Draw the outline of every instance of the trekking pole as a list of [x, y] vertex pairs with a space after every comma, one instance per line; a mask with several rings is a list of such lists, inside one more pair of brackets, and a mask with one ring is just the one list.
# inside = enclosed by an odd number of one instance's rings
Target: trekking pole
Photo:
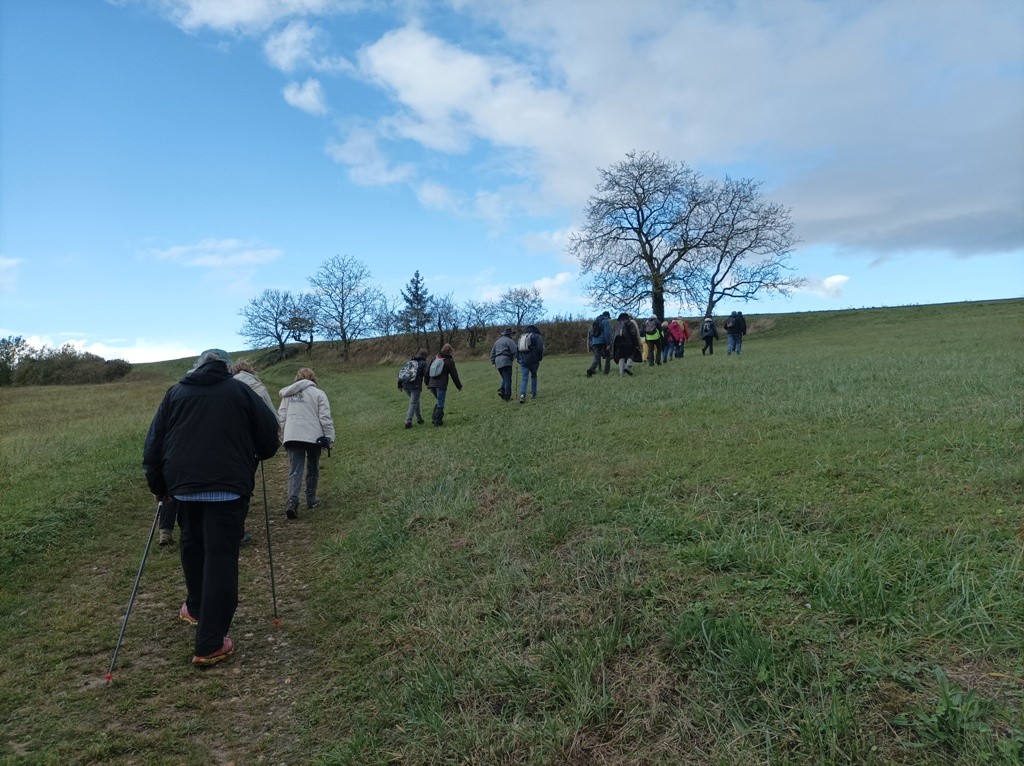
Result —
[[262, 480], [265, 512], [266, 537], [267, 541], [273, 608], [273, 624], [276, 628], [279, 624], [276, 599], [276, 590], [273, 564], [269, 515], [269, 511], [265, 473], [263, 465], [263, 461], [260, 461], [261, 476]]
[[163, 501], [158, 501], [152, 525], [146, 543], [144, 551], [131, 593], [127, 608], [117, 640], [109, 670], [105, 677], [106, 685], [111, 684], [112, 676], [128, 622], [137, 594], [138, 588], [149, 553], [154, 533], [157, 526]]

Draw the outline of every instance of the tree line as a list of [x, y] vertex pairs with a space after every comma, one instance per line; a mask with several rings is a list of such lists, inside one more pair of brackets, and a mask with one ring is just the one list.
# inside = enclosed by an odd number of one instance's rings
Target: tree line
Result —
[[[666, 302], [671, 300], [711, 317], [722, 300], [750, 301], [761, 293], [788, 294], [805, 282], [791, 273], [789, 261], [797, 242], [788, 208], [763, 198], [760, 182], [750, 179], [709, 179], [680, 162], [669, 160], [653, 152], [629, 152], [623, 160], [599, 171], [599, 180], [585, 207], [583, 226], [570, 236], [568, 250], [579, 260], [589, 302], [596, 308], [641, 313], [647, 305], [660, 322], [666, 319]], [[488, 328], [500, 323], [517, 328], [541, 320], [546, 312], [537, 288], [516, 287], [506, 291], [497, 301], [469, 301], [457, 306], [451, 295], [431, 296], [418, 270], [399, 296], [389, 297], [371, 283], [371, 272], [359, 259], [337, 255], [321, 265], [309, 281], [309, 292], [265, 290], [240, 311], [245, 321], [239, 333], [255, 346], [275, 346], [283, 358], [287, 342], [302, 342], [311, 350], [315, 337], [340, 342], [341, 353], [347, 361], [352, 340], [406, 333], [422, 346], [434, 334], [439, 345], [450, 341], [458, 331], [465, 331], [470, 348], [475, 348]]]
[[438, 296], [431, 294], [418, 270], [398, 296], [390, 297], [372, 282], [371, 272], [363, 262], [353, 257], [337, 255], [324, 262], [308, 280], [312, 290], [294, 293], [288, 290], [266, 289], [256, 296], [239, 312], [244, 321], [239, 333], [255, 347], [275, 347], [280, 357], [284, 358], [288, 342], [302, 343], [311, 351], [316, 338], [338, 343], [343, 359], [349, 360], [351, 343], [359, 339], [373, 337], [389, 338], [401, 334], [411, 336], [417, 346], [428, 346], [434, 337], [438, 346], [453, 342], [456, 333], [465, 332], [469, 346], [473, 348], [485, 337], [487, 328], [501, 322], [520, 330], [524, 325], [539, 322], [547, 313], [537, 288], [517, 287], [508, 289], [495, 301], [468, 301], [457, 305], [451, 294]]

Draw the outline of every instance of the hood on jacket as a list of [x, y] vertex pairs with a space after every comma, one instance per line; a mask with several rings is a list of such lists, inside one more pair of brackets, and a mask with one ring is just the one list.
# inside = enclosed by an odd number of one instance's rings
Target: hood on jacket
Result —
[[209, 361], [191, 370], [182, 377], [179, 382], [188, 385], [213, 385], [227, 379], [232, 377], [228, 368], [227, 364], [222, 361]]
[[282, 398], [292, 396], [310, 387], [316, 387], [316, 384], [312, 381], [307, 379], [303, 379], [293, 383], [286, 387], [280, 390], [279, 394]]

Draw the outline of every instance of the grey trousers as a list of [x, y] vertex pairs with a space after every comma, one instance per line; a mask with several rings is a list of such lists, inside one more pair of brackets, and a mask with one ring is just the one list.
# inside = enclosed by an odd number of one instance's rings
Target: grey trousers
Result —
[[314, 444], [292, 442], [285, 445], [286, 450], [289, 460], [289, 472], [287, 482], [287, 496], [289, 501], [298, 499], [302, 484], [302, 479], [304, 468], [306, 473], [306, 501], [310, 502], [316, 499], [319, 475], [319, 464], [321, 452], [321, 448]]

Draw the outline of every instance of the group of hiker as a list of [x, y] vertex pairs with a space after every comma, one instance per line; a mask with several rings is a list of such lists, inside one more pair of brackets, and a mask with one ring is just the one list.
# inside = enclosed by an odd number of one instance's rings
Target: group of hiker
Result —
[[180, 526], [180, 556], [187, 596], [178, 613], [180, 621], [196, 628], [194, 666], [209, 666], [225, 660], [236, 651], [228, 632], [238, 603], [239, 548], [252, 537], [244, 529], [259, 462], [275, 455], [282, 442], [289, 457], [285, 516], [296, 519], [304, 473], [306, 508], [316, 508], [321, 450], [333, 447], [335, 431], [327, 396], [318, 386], [314, 371], [304, 367], [297, 372], [294, 382], [280, 391], [281, 403], [276, 410], [265, 387], [247, 362], [232, 363], [229, 355], [221, 349], [204, 350], [191, 370], [167, 391], [151, 423], [143, 450], [143, 466], [150, 491], [157, 497], [161, 545], [171, 543], [174, 521]]
[[[632, 375], [633, 363], [641, 363], [645, 360], [644, 347], [648, 366], [667, 364], [670, 359], [684, 358], [686, 340], [691, 338], [691, 331], [684, 318], [659, 321], [655, 315], [645, 320], [642, 332], [638, 321], [627, 312], [620, 313], [613, 327], [610, 312], [605, 311], [593, 321], [588, 334], [588, 346], [593, 356], [591, 364], [586, 371], [587, 377], [591, 377], [603, 367], [604, 374], [609, 374], [612, 361], [617, 364], [620, 375]], [[747, 331], [746, 321], [741, 312], [733, 311], [723, 324], [728, 338], [727, 354], [741, 354], [742, 340]], [[701, 323], [698, 336], [703, 340], [702, 355], [714, 354], [714, 341], [720, 337], [715, 319], [709, 314]]]
[[[209, 666], [229, 658], [236, 650], [228, 632], [238, 603], [239, 548], [252, 538], [244, 528], [258, 468], [284, 444], [289, 459], [285, 515], [296, 520], [304, 475], [306, 509], [316, 508], [321, 452], [334, 446], [335, 430], [328, 399], [311, 368], [299, 368], [293, 383], [279, 391], [280, 403], [276, 410], [267, 389], [247, 362], [233, 363], [225, 350], [204, 350], [188, 373], [167, 391], [150, 425], [143, 451], [143, 465], [149, 489], [157, 498], [161, 545], [172, 543], [175, 520], [180, 527], [180, 556], [187, 594], [178, 612], [179, 620], [196, 628], [194, 666]], [[646, 319], [643, 329], [628, 312], [620, 313], [614, 327], [606, 310], [591, 324], [587, 343], [593, 355], [587, 378], [601, 369], [608, 375], [613, 360], [623, 376], [632, 374], [633, 365], [644, 361], [643, 348], [651, 367], [682, 357], [691, 334], [685, 319]], [[446, 342], [428, 364], [428, 351], [422, 347], [400, 368], [397, 385], [409, 398], [404, 428], [424, 423], [419, 405], [424, 385], [435, 399], [431, 423], [442, 426], [449, 383], [462, 390], [452, 345]], [[500, 375], [499, 398], [508, 403], [514, 396], [512, 380], [515, 364], [521, 372], [517, 398], [520, 404], [537, 397], [539, 365], [544, 356], [544, 340], [536, 325], [530, 324], [514, 341], [511, 327], [503, 330], [491, 348], [490, 361]], [[729, 338], [728, 354], [740, 354], [747, 327], [741, 312], [733, 312], [723, 325]], [[701, 322], [702, 354], [711, 353], [719, 335], [716, 321], [709, 315]]]

